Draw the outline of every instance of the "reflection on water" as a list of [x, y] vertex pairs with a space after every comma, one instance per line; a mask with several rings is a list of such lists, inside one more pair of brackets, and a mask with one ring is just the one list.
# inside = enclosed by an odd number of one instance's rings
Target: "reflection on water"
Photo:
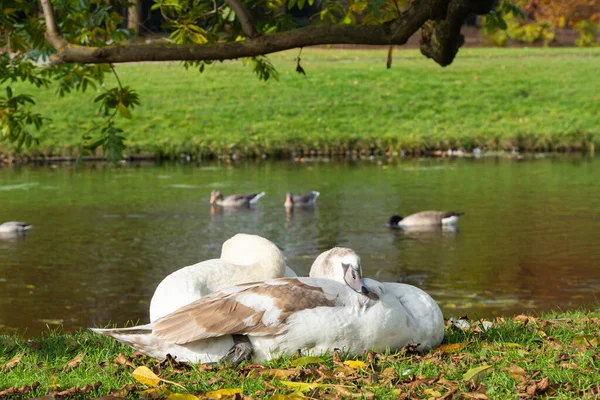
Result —
[[[600, 248], [597, 243], [600, 226], [600, 171], [597, 159], [551, 157], [523, 162], [504, 159], [456, 160], [425, 159], [384, 162], [273, 163], [269, 162], [201, 165], [133, 165], [122, 167], [87, 165], [78, 173], [70, 165], [56, 168], [27, 166], [0, 169], [0, 221], [23, 220], [36, 226], [26, 237], [0, 238], [0, 333], [15, 330], [33, 335], [58, 322], [68, 329], [129, 320], [147, 321], [149, 301], [155, 287], [166, 274], [187, 265], [219, 256], [222, 242], [239, 232], [259, 234], [273, 240], [284, 252], [289, 266], [305, 276], [317, 254], [334, 246], [353, 247], [361, 256], [365, 276], [386, 281], [404, 282], [422, 287], [438, 300], [446, 316], [486, 316], [581, 306], [595, 307], [600, 290]], [[391, 214], [405, 215], [427, 209], [466, 211], [456, 230], [391, 229], [385, 226]], [[230, 193], [265, 191], [267, 195], [254, 207], [238, 210], [209, 206], [209, 191], [218, 188]], [[314, 208], [285, 209], [285, 192], [309, 192], [314, 189], [322, 193]]]

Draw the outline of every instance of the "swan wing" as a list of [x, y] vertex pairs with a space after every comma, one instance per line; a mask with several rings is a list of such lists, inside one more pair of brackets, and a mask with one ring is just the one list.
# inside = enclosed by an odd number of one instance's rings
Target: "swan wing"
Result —
[[153, 336], [170, 343], [182, 344], [213, 337], [233, 334], [259, 336], [276, 335], [286, 330], [288, 318], [296, 313], [320, 307], [330, 307], [343, 306], [344, 301], [340, 299], [348, 296], [345, 286], [331, 280], [308, 278], [283, 278], [262, 282], [238, 285], [202, 298], [157, 321], [153, 328]]

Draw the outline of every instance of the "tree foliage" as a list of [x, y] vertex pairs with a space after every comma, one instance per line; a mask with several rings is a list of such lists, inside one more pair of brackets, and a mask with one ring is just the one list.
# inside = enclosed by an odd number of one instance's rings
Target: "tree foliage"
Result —
[[574, 43], [579, 46], [592, 46], [597, 45], [596, 39], [596, 33], [600, 23], [600, 0], [565, 0], [561, 1], [543, 0], [515, 0], [514, 5], [522, 12], [514, 12], [509, 8], [498, 7], [497, 12], [502, 14], [506, 23], [499, 29], [494, 24], [486, 26], [486, 32], [496, 44], [504, 45], [508, 38], [527, 43], [532, 43], [539, 40], [547, 44], [554, 40], [556, 28], [573, 28], [579, 32], [579, 36]]
[[[147, 44], [132, 41], [133, 29], [125, 29], [123, 12], [134, 5], [128, 0], [3, 0], [0, 5], [0, 83], [6, 84], [6, 96], [0, 97], [0, 124], [2, 138], [28, 147], [36, 141], [29, 128], [39, 128], [44, 119], [32, 110], [36, 100], [30, 95], [13, 93], [14, 82], [25, 81], [39, 87], [47, 87], [54, 82], [58, 97], [74, 91], [85, 92], [89, 87], [102, 92], [95, 99], [106, 119], [96, 130], [83, 134], [82, 155], [102, 146], [107, 158], [116, 160], [121, 157], [124, 146], [123, 132], [116, 126], [117, 118], [132, 118], [131, 110], [141, 102], [135, 90], [120, 83], [114, 65], [119, 62], [181, 60], [186, 68], [193, 67], [203, 72], [205, 65], [217, 60], [245, 58], [260, 80], [277, 79], [277, 71], [265, 55], [278, 51], [319, 44], [370, 44], [391, 46], [404, 44], [417, 30], [422, 29], [421, 52], [443, 66], [451, 63], [463, 41], [460, 29], [465, 19], [472, 14], [487, 14], [492, 10], [493, 0], [176, 0], [153, 0], [152, 9], [160, 11], [167, 34], [166, 41]], [[299, 28], [290, 11], [311, 6], [316, 9], [309, 26]], [[502, 13], [491, 13], [487, 21], [500, 27], [505, 25]], [[106, 88], [104, 76], [112, 71], [117, 77], [117, 86]], [[501, 4], [502, 11], [511, 10], [512, 4], [504, 0]], [[298, 59], [297, 72], [304, 72]]]

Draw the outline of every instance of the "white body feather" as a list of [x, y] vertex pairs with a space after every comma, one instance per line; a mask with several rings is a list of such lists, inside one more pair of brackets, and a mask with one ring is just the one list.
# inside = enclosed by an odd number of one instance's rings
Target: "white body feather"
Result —
[[[300, 283], [320, 288], [327, 297], [336, 303], [332, 306], [307, 307], [293, 313], [282, 322], [279, 331], [273, 334], [246, 333], [254, 349], [253, 357], [255, 361], [266, 360], [286, 354], [292, 354], [301, 348], [305, 353], [317, 354], [339, 347], [353, 356], [366, 350], [382, 351], [388, 348], [397, 349], [409, 343], [419, 344], [419, 349], [425, 350], [440, 344], [444, 335], [444, 320], [438, 305], [427, 293], [410, 285], [395, 283], [381, 283], [366, 278], [365, 282], [371, 291], [379, 296], [379, 300], [372, 300], [354, 291], [346, 285], [327, 279], [296, 278]], [[162, 359], [168, 354], [176, 356], [178, 361], [196, 362], [216, 362], [224, 356], [234, 343], [229, 333], [220, 337], [218, 333], [205, 334], [218, 336], [197, 339], [187, 342], [183, 339], [165, 340], [158, 338], [152, 331], [154, 324], [121, 329], [92, 329], [98, 333], [110, 336], [152, 357]], [[224, 296], [233, 297], [256, 311], [270, 309], [262, 318], [261, 323], [278, 328], [276, 316], [283, 310], [277, 309], [278, 296], [290, 295], [285, 286], [290, 284], [289, 280], [274, 280], [255, 284], [253, 288], [263, 285], [283, 288], [270, 299], [260, 296], [244, 296], [243, 291], [251, 286], [232, 287], [210, 296], [217, 303]], [[201, 317], [203, 304], [213, 304], [206, 298], [185, 308]], [[194, 332], [202, 337], [204, 331], [199, 317]], [[214, 316], [231, 322], [235, 313]], [[179, 317], [185, 317], [185, 311], [178, 310]], [[174, 313], [163, 320], [168, 320]]]

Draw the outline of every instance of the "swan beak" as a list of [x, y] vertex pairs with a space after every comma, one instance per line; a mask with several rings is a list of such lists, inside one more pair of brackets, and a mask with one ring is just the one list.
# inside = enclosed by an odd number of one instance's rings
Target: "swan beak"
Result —
[[360, 272], [349, 266], [347, 267], [344, 277], [345, 282], [355, 291], [364, 295], [368, 295], [369, 291], [365, 285], [362, 279]]

